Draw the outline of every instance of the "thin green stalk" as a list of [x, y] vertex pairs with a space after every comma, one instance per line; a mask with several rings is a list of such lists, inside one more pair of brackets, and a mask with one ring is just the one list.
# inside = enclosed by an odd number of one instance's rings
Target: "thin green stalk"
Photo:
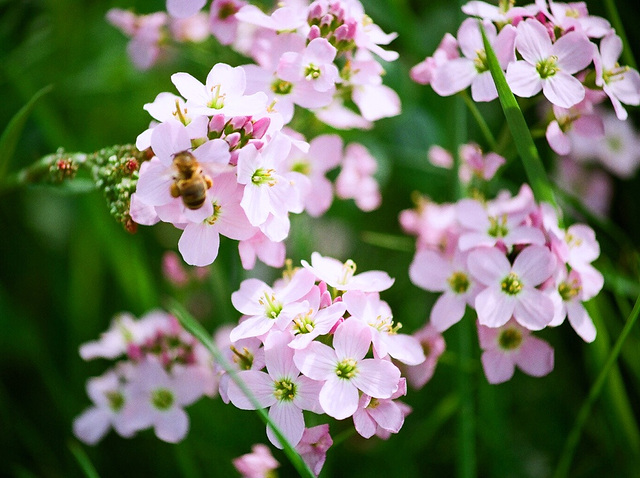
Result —
[[624, 327], [612, 349], [596, 380], [593, 384], [585, 401], [582, 405], [580, 409], [572, 429], [566, 440], [559, 462], [554, 474], [554, 478], [562, 478], [568, 476], [569, 469], [584, 426], [590, 414], [592, 407], [599, 396], [602, 390], [609, 373], [614, 365], [620, 353], [624, 343], [640, 314], [640, 296], [639, 296], [630, 315], [629, 316]]
[[623, 47], [622, 56], [624, 60], [625, 64], [637, 70], [637, 66], [627, 37], [618, 11], [614, 0], [605, 0], [605, 7], [607, 11], [607, 14], [616, 33], [622, 39]]
[[479, 110], [476, 104], [469, 95], [467, 91], [463, 90], [460, 94], [469, 110], [476, 121], [490, 149], [495, 152], [497, 149], [497, 143], [495, 138]]
[[459, 362], [457, 377], [457, 385], [461, 400], [459, 427], [458, 431], [459, 439], [459, 463], [458, 476], [462, 478], [472, 478], [477, 476], [476, 467], [475, 432], [476, 423], [474, 397], [472, 387], [472, 382], [470, 379], [473, 375], [468, 372], [463, 365], [471, 359], [473, 338], [472, 335], [473, 320], [467, 315], [457, 328], [458, 332]]
[[69, 449], [76, 459], [86, 478], [99, 478], [99, 474], [91, 462], [89, 458], [80, 444], [74, 441], [70, 441], [68, 444]]
[[516, 147], [523, 162], [524, 168], [535, 197], [539, 201], [551, 203], [557, 210], [557, 205], [554, 194], [525, 119], [517, 102], [506, 81], [505, 75], [500, 66], [494, 51], [491, 46], [485, 32], [483, 25], [479, 22], [480, 29], [482, 34], [488, 65], [497, 89], [499, 98]]
[[271, 428], [279, 442], [282, 444], [285, 453], [300, 476], [304, 477], [315, 478], [315, 475], [274, 423], [242, 380], [238, 378], [236, 371], [232, 368], [216, 346], [208, 333], [201, 324], [192, 317], [183, 306], [174, 300], [171, 300], [169, 310], [179, 321], [185, 329], [193, 335], [197, 340], [201, 342], [212, 355], [214, 359], [229, 375], [232, 381], [236, 384], [249, 400], [254, 407], [256, 412], [265, 424]]

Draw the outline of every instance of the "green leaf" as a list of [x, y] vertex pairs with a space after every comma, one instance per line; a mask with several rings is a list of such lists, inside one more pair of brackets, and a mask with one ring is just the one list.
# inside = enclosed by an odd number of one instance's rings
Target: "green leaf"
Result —
[[249, 400], [254, 407], [256, 412], [265, 424], [270, 427], [279, 441], [283, 446], [285, 453], [301, 477], [315, 478], [314, 474], [294, 448], [287, 440], [279, 429], [261, 406], [255, 397], [247, 387], [242, 380], [238, 378], [236, 371], [231, 367], [214, 343], [210, 335], [199, 322], [195, 320], [181, 304], [174, 300], [171, 300], [169, 310], [179, 321], [185, 329], [193, 335], [199, 341], [203, 344], [212, 355], [214, 359], [229, 375], [232, 381], [236, 384]]
[[483, 25], [479, 22], [484, 44], [488, 66], [496, 86], [500, 102], [518, 152], [523, 162], [524, 168], [535, 197], [539, 201], [551, 203], [557, 210], [557, 205], [554, 194], [525, 119], [517, 102], [507, 83], [506, 79], [494, 51], [491, 46], [486, 35]]
[[48, 85], [40, 90], [30, 99], [28, 103], [21, 108], [11, 120], [6, 128], [0, 137], [0, 182], [2, 182], [6, 176], [9, 169], [10, 162], [13, 156], [20, 137], [30, 114], [38, 101], [53, 89], [53, 85]]

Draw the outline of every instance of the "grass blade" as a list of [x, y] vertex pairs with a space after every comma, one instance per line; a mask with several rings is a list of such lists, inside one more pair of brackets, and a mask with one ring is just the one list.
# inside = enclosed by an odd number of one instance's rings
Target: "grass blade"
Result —
[[76, 459], [86, 478], [99, 478], [99, 475], [89, 458], [83, 449], [80, 444], [74, 441], [70, 441], [68, 444], [69, 449]]
[[183, 306], [172, 299], [169, 309], [172, 314], [178, 319], [185, 329], [193, 335], [203, 344], [234, 382], [248, 398], [254, 407], [256, 407], [256, 412], [264, 422], [273, 430], [274, 434], [283, 446], [285, 453], [294, 467], [302, 477], [316, 478], [314, 474], [289, 442], [288, 442], [279, 429], [260, 405], [252, 393], [246, 386], [243, 381], [238, 378], [236, 372], [228, 363], [216, 346], [209, 334], [200, 323], [195, 320], [186, 310]]
[[539, 201], [551, 203], [557, 210], [557, 205], [554, 194], [525, 119], [515, 97], [508, 86], [504, 73], [486, 35], [483, 25], [479, 22], [484, 44], [488, 66], [496, 86], [500, 102], [518, 152], [523, 162], [524, 168], [535, 197]]
[[0, 137], [0, 183], [3, 181], [9, 170], [10, 162], [13, 156], [20, 137], [25, 126], [27, 120], [31, 112], [39, 100], [53, 89], [53, 85], [48, 85], [37, 92], [13, 117]]

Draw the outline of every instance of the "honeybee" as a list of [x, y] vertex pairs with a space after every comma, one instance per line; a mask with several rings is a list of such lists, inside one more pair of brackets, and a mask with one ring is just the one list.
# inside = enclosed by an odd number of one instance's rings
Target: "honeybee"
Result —
[[210, 177], [203, 172], [195, 157], [189, 151], [184, 151], [174, 155], [173, 165], [177, 173], [174, 177], [175, 181], [171, 186], [170, 192], [173, 198], [181, 197], [184, 205], [189, 209], [196, 210], [200, 208], [204, 203], [206, 199], [206, 193], [213, 183]]

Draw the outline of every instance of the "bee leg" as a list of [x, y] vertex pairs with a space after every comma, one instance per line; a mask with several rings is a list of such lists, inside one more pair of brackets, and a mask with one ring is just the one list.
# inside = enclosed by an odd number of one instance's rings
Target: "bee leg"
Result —
[[170, 189], [170, 193], [172, 197], [176, 198], [180, 196], [181, 194], [180, 189], [177, 184], [178, 183], [172, 183]]

